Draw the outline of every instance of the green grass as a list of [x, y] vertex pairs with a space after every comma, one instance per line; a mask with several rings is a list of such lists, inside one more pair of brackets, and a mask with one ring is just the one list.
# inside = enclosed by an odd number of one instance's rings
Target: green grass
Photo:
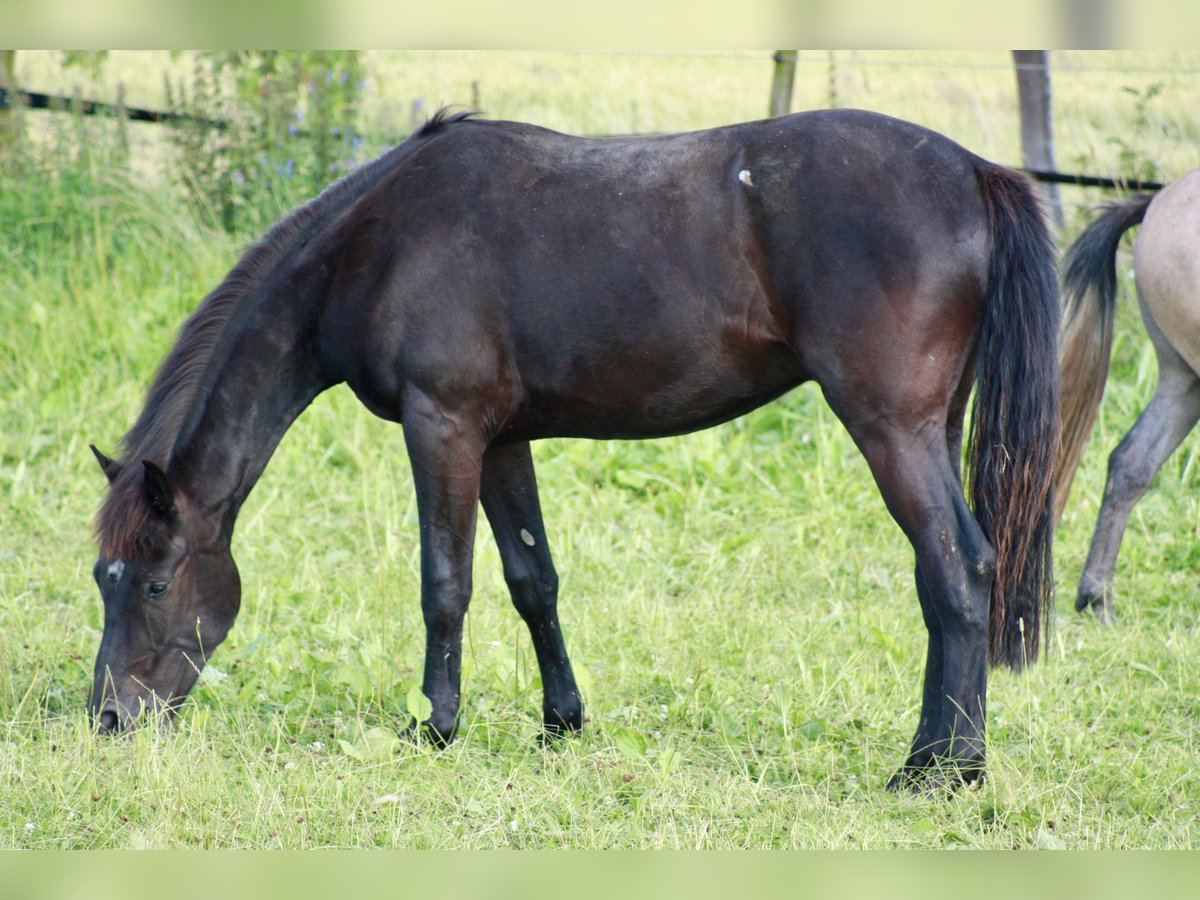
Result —
[[[234, 547], [244, 580], [243, 611], [173, 733], [140, 732], [114, 741], [92, 735], [82, 713], [101, 626], [89, 522], [105, 486], [86, 443], [114, 450], [180, 320], [232, 264], [243, 241], [196, 227], [170, 189], [112, 174], [95, 154], [90, 163], [57, 166], [35, 192], [6, 182], [0, 193], [0, 524], [0, 845], [7, 847], [1198, 847], [1197, 724], [1200, 702], [1196, 441], [1187, 441], [1134, 514], [1117, 572], [1119, 627], [1106, 629], [1069, 611], [1111, 450], [1153, 388], [1153, 360], [1129, 298], [1123, 301], [1112, 381], [1058, 541], [1059, 606], [1045, 662], [1021, 677], [994, 672], [989, 693], [989, 781], [946, 800], [885, 793], [916, 723], [925, 640], [911, 579], [912, 556], [845, 432], [810, 386], [721, 429], [655, 443], [547, 441], [534, 446], [548, 528], [561, 577], [563, 622], [587, 701], [587, 730], [553, 750], [536, 749], [541, 692], [527, 634], [508, 601], [491, 535], [481, 527], [464, 661], [462, 738], [444, 753], [396, 741], [422, 652], [415, 507], [400, 429], [372, 418], [344, 388], [321, 397], [288, 434], [241, 516]], [[528, 97], [551, 117], [603, 127], [651, 82], [683, 112], [643, 112], [642, 128], [685, 128], [758, 114], [769, 78], [761, 61], [641, 60], [508, 54], [481, 86], [483, 97]], [[972, 79], [1012, 78], [1009, 71], [908, 68], [846, 72], [842, 102], [857, 101], [854, 78], [867, 78], [873, 97], [912, 96], [889, 111], [920, 120], [922, 111], [977, 125], [940, 126], [971, 147], [1007, 143], [1015, 132]], [[1107, 75], [1107, 87], [1057, 117], [1064, 133], [1086, 128], [1099, 155], [1109, 130], [1167, 169], [1195, 164], [1196, 146], [1119, 110], [1121, 76]], [[490, 65], [493, 57], [430, 57], [430, 83], [396, 90], [434, 98], [435, 84]], [[1177, 89], [1154, 97], [1162, 122], [1183, 121], [1193, 95]], [[424, 57], [394, 57], [415, 86]], [[966, 86], [926, 96], [926, 78]], [[721, 88], [706, 93], [706, 65]], [[1086, 217], [1072, 210], [1072, 234]]]

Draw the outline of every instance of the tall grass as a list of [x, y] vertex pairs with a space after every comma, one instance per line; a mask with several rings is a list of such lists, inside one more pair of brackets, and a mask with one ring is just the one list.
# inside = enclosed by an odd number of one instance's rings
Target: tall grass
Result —
[[[464, 659], [462, 739], [441, 754], [399, 742], [407, 690], [418, 682], [421, 645], [415, 505], [400, 430], [371, 417], [344, 388], [322, 395], [289, 432], [241, 516], [234, 547], [245, 582], [243, 611], [173, 732], [104, 740], [90, 733], [82, 709], [101, 626], [89, 524], [105, 483], [85, 445], [111, 449], [137, 413], [145, 386], [187, 312], [224, 275], [251, 234], [228, 235], [200, 226], [170, 184], [134, 176], [103, 139], [76, 142], [67, 128], [28, 168], [0, 171], [0, 754], [0, 844], [11, 847], [372, 846], [431, 847], [1197, 847], [1199, 659], [1195, 445], [1185, 444], [1135, 514], [1118, 571], [1120, 626], [1106, 630], [1060, 606], [1045, 662], [1022, 677], [996, 672], [989, 697], [989, 781], [948, 801], [883, 792], [916, 723], [925, 640], [912, 583], [912, 556], [846, 433], [810, 386], [720, 429], [654, 443], [546, 441], [535, 446], [547, 526], [562, 579], [562, 617], [589, 711], [585, 733], [552, 750], [537, 749], [540, 684], [525, 628], [510, 607], [491, 536], [481, 527]], [[626, 130], [673, 129], [756, 115], [770, 78], [761, 60], [637, 60], [557, 55], [382, 56], [373, 77], [398, 97], [456, 100], [475, 74], [485, 109], [507, 116], [541, 105], [546, 123]], [[842, 103], [874, 97], [892, 113], [961, 123], [947, 132], [976, 149], [1010, 141], [1008, 126], [990, 120], [989, 69], [871, 68], [864, 58], [840, 71]], [[1110, 388], [1057, 544], [1061, 595], [1071, 596], [1102, 487], [1104, 456], [1153, 388], [1153, 362], [1129, 301], [1123, 303]], [[1193, 152], [1164, 124], [1183, 121], [1190, 102], [1176, 88], [1154, 95], [1138, 118], [1112, 74], [1074, 100], [1060, 77], [1060, 130], [1086, 129], [1100, 165], [1110, 132], [1168, 170]], [[923, 94], [929, 78], [964, 87]]]

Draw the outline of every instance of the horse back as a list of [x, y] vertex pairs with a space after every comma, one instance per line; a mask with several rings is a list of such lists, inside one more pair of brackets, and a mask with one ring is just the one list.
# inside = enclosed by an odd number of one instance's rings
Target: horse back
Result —
[[[399, 419], [405, 390], [417, 388], [454, 404], [483, 405], [495, 431], [522, 437], [548, 435], [641, 436], [692, 430], [732, 417], [831, 367], [830, 350], [875, 326], [881, 348], [896, 340], [877, 326], [914, 327], [946, 315], [947, 299], [982, 294], [987, 225], [968, 152], [933, 132], [876, 114], [828, 110], [669, 137], [601, 140], [573, 138], [523, 124], [480, 121], [460, 124], [415, 153], [352, 210], [333, 233], [337, 259], [324, 326], [344, 378], [375, 411]], [[949, 317], [968, 329], [979, 311], [969, 301]]]

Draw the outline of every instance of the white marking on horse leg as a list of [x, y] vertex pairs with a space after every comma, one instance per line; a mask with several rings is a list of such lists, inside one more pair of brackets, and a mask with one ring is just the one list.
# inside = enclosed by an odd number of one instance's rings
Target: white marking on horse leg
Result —
[[741, 183], [749, 187], [754, 187], [751, 176], [750, 170], [746, 169], [741, 169], [738, 174], [738, 178]]
[[531, 533], [527, 529], [522, 528], [519, 533], [522, 540], [525, 544], [531, 547], [535, 546], [535, 540]]

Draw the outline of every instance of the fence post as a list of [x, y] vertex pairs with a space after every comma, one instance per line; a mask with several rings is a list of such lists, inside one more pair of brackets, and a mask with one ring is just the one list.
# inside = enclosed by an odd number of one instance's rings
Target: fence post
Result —
[[117, 89], [117, 97], [115, 105], [115, 112], [119, 152], [122, 159], [128, 160], [130, 147], [129, 142], [127, 110], [125, 104], [125, 87], [123, 82], [118, 82]]
[[19, 101], [15, 73], [15, 50], [0, 50], [0, 87], [8, 92], [9, 102], [7, 108], [0, 108], [0, 153], [4, 153], [8, 147], [16, 144], [20, 136], [20, 112], [17, 108]]
[[791, 110], [793, 88], [797, 61], [797, 50], [778, 50], [773, 54], [774, 70], [769, 109], [769, 116], [774, 117], [788, 114]]
[[[1053, 145], [1051, 92], [1048, 50], [1013, 50], [1013, 55], [1016, 72], [1021, 126], [1023, 165], [1029, 169], [1052, 171], [1056, 169]], [[1057, 185], [1042, 183], [1039, 188], [1056, 225], [1061, 229], [1064, 223], [1060, 193]]]

